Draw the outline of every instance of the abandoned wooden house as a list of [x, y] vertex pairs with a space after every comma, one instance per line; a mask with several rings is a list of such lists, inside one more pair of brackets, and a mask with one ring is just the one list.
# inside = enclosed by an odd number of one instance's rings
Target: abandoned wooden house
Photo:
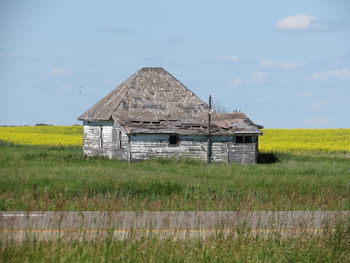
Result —
[[129, 161], [134, 161], [155, 158], [187, 158], [211, 162], [256, 163], [258, 151], [258, 137], [263, 133], [259, 130], [263, 126], [255, 125], [243, 112], [223, 113], [213, 112], [210, 106], [204, 102], [168, 72], [162, 68], [142, 68], [130, 77], [78, 118], [84, 124], [84, 136], [83, 149], [86, 156], [102, 155], [109, 158]]

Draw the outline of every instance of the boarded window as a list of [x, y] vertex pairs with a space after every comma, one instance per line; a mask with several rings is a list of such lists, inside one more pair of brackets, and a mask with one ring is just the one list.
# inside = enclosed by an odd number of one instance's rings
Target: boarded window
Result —
[[170, 135], [169, 138], [169, 145], [175, 146], [178, 145], [179, 139], [177, 135]]

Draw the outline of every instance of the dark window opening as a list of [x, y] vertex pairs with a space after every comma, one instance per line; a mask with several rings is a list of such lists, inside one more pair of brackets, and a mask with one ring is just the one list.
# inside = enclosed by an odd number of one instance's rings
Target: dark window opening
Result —
[[247, 143], [252, 143], [252, 136], [245, 136], [244, 142]]
[[178, 145], [179, 139], [177, 135], [170, 135], [169, 138], [169, 145]]
[[118, 149], [122, 149], [122, 133], [123, 132], [119, 131], [118, 136]]
[[253, 136], [236, 136], [236, 143], [253, 143]]
[[236, 136], [236, 143], [243, 143], [244, 141], [244, 136]]

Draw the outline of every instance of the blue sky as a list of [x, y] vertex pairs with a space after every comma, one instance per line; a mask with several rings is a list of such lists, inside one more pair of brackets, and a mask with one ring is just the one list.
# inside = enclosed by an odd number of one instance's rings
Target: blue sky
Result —
[[246, 113], [252, 120], [269, 128], [350, 128], [350, 1], [331, 0], [255, 1], [103, 1], [15, 1], [0, 0], [0, 125], [32, 125], [40, 122], [58, 125], [67, 125], [79, 123], [76, 118], [141, 67], [162, 66], [205, 101], [210, 93], [217, 104], [233, 110], [237, 109]]

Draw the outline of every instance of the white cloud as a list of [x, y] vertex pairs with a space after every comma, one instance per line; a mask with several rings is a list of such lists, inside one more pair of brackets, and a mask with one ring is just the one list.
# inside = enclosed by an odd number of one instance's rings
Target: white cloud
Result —
[[216, 59], [218, 60], [230, 62], [239, 62], [240, 60], [240, 58], [236, 56], [232, 55], [225, 55], [221, 56], [217, 56]]
[[334, 21], [319, 19], [313, 16], [302, 14], [297, 14], [299, 15], [288, 16], [280, 20], [275, 24], [275, 28], [278, 30], [285, 31], [326, 31], [340, 29], [342, 25], [339, 23]]
[[321, 100], [316, 102], [311, 103], [311, 105], [313, 109], [314, 110], [318, 111], [319, 110], [325, 105], [329, 104], [329, 102], [325, 100]]
[[309, 15], [297, 14], [299, 15], [287, 16], [287, 17], [283, 19], [278, 21], [275, 26], [278, 30], [282, 30], [299, 31], [306, 30], [310, 28], [312, 23], [315, 19], [315, 17]]
[[28, 61], [47, 62], [58, 62], [62, 61], [61, 59], [57, 58], [52, 58], [36, 57], [26, 56], [14, 54], [10, 54], [2, 53], [0, 51], [0, 62], [13, 62], [24, 61]]
[[258, 83], [262, 83], [267, 82], [267, 78], [268, 74], [266, 72], [258, 71], [257, 72], [253, 72], [251, 75], [251, 77], [249, 81], [251, 82]]
[[0, 53], [0, 59], [18, 59], [18, 58], [22, 59], [23, 57], [24, 56], [20, 56], [13, 54], [8, 54]]
[[238, 78], [235, 78], [227, 82], [227, 85], [234, 88], [240, 87], [240, 86], [242, 83], [243, 82], [242, 79]]
[[326, 126], [329, 122], [329, 120], [325, 117], [319, 116], [321, 117], [317, 117], [306, 119], [305, 118], [304, 123], [313, 128], [318, 128]]
[[243, 79], [242, 79], [238, 77], [234, 78], [226, 83], [226, 85], [233, 88], [237, 88], [242, 87], [240, 86], [244, 83], [250, 84], [248, 83], [263, 83], [268, 81], [267, 76], [269, 75], [265, 72], [259, 71], [255, 71], [257, 72], [253, 72], [249, 78]]
[[304, 63], [298, 62], [281, 61], [271, 60], [263, 60], [260, 64], [261, 68], [262, 67], [268, 68], [267, 67], [279, 69], [293, 69], [301, 66], [305, 64]]
[[85, 94], [91, 94], [96, 93], [96, 89], [92, 88], [89, 88], [81, 86], [74, 87], [67, 85], [61, 85], [60, 87], [59, 85], [58, 92], [61, 93], [78, 94], [84, 95]]
[[96, 32], [105, 33], [114, 33], [118, 34], [129, 33], [134, 33], [134, 31], [129, 29], [125, 27], [115, 26], [111, 25], [107, 25], [109, 26], [106, 26], [96, 29]]
[[309, 79], [314, 80], [324, 81], [331, 80], [350, 80], [350, 69], [342, 68], [344, 69], [333, 70], [317, 72], [309, 76]]
[[275, 24], [275, 28], [278, 30], [285, 31], [320, 31], [333, 30], [338, 28], [341, 26], [337, 22], [333, 21], [318, 19], [313, 16], [305, 14], [298, 14], [296, 15], [288, 16], [280, 20]]
[[74, 90], [71, 86], [65, 85], [61, 85], [60, 87], [59, 85], [58, 91], [62, 93], [70, 93]]
[[182, 36], [174, 36], [168, 39], [169, 42], [178, 43], [182, 43], [188, 40], [186, 39], [188, 38], [186, 38]]
[[71, 76], [75, 75], [75, 72], [64, 69], [57, 67], [55, 68], [53, 68], [50, 72], [49, 70], [49, 75], [56, 76], [61, 76], [66, 75]]
[[306, 97], [312, 96], [314, 93], [310, 91], [305, 91], [307, 90], [298, 92], [299, 95]]

